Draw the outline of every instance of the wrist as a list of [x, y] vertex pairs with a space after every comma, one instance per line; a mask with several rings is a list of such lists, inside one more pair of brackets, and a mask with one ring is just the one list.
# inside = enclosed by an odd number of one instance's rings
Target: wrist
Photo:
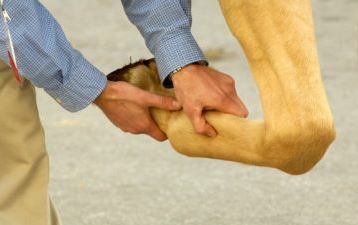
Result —
[[117, 93], [115, 89], [116, 89], [114, 84], [115, 83], [111, 81], [107, 81], [106, 85], [102, 92], [101, 91], [100, 95], [92, 102], [96, 105], [100, 107], [103, 103], [109, 100], [115, 100], [117, 99], [116, 94]]
[[[172, 87], [173, 87], [173, 80], [175, 76], [176, 78], [178, 74], [188, 73], [189, 71], [193, 72], [193, 70], [195, 70], [201, 67], [207, 67], [208, 65], [207, 61], [206, 61], [202, 60], [204, 61], [199, 61], [188, 64], [181, 67], [176, 68], [176, 69], [169, 74], [166, 80], [168, 80], [162, 84], [166, 85], [165, 84], [169, 85], [168, 84]], [[179, 76], [181, 76], [180, 74]]]

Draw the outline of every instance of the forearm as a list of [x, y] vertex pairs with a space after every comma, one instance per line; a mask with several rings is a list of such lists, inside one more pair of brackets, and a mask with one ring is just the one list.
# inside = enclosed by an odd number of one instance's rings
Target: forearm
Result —
[[[21, 74], [36, 86], [42, 88], [61, 104], [65, 108], [70, 111], [77, 111], [87, 106], [101, 93], [105, 86], [106, 80], [102, 73], [92, 65], [76, 50], [72, 48], [60, 26], [51, 15], [39, 2], [35, 1], [8, 1], [5, 6], [12, 19], [9, 23], [9, 27], [12, 34], [18, 66]], [[6, 36], [2, 30], [0, 38], [0, 56], [3, 61], [7, 62], [6, 47]]]
[[154, 55], [156, 59], [160, 76], [162, 80], [171, 72], [176, 69], [194, 62], [206, 60], [202, 52], [191, 33], [191, 0], [179, 0], [171, 1], [159, 0], [151, 1], [129, 0], [122, 0], [123, 5], [127, 15], [131, 22], [135, 24], [145, 39], [148, 48]]

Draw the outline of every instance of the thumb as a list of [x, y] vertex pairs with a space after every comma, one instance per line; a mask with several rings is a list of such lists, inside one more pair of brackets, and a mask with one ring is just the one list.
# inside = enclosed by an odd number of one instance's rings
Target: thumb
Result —
[[165, 110], [176, 111], [181, 109], [181, 105], [176, 99], [172, 97], [166, 96], [157, 95], [152, 93], [147, 93], [145, 99], [144, 103], [149, 107], [153, 107], [163, 109]]
[[221, 111], [221, 112], [235, 115], [240, 117], [247, 118], [247, 117], [249, 113], [247, 108], [243, 102], [241, 101], [239, 97], [234, 97], [236, 98], [232, 98], [228, 101], [224, 101], [226, 102], [217, 107], [217, 110]]

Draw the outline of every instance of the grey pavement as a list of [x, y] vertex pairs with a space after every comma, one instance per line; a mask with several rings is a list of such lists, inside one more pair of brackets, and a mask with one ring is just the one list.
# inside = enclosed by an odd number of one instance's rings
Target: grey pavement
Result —
[[[168, 143], [158, 143], [148, 137], [125, 134], [110, 124], [97, 108], [93, 106], [74, 114], [65, 111], [42, 91], [38, 89], [38, 98], [41, 117], [46, 131], [47, 144], [51, 160], [51, 193], [65, 225], [183, 225], [354, 225], [358, 224], [358, 42], [358, 0], [313, 0], [320, 58], [324, 80], [336, 123], [338, 134], [337, 139], [321, 162], [309, 173], [302, 176], [290, 176], [276, 170], [249, 166], [236, 163], [207, 159], [189, 158], [174, 152]], [[129, 58], [136, 59], [150, 57], [138, 32], [126, 19], [119, 0], [68, 0], [56, 1], [44, 0], [43, 2], [58, 19], [75, 47], [100, 69], [107, 73], [129, 62]], [[259, 98], [245, 59], [239, 46], [231, 35], [221, 15], [217, 1], [193, 0], [194, 25], [193, 31], [199, 43], [211, 60], [211, 65], [235, 77], [239, 94], [248, 105], [253, 119], [261, 117]]]

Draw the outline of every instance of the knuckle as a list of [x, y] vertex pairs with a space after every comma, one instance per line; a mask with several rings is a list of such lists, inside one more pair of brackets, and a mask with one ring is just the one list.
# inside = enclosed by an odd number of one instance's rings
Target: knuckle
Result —
[[232, 77], [228, 77], [228, 81], [227, 81], [229, 85], [235, 85], [235, 81]]
[[133, 134], [141, 134], [146, 133], [149, 128], [149, 125], [145, 123], [143, 123], [135, 127], [132, 128], [132, 130], [131, 128], [129, 132]]
[[131, 132], [133, 134], [137, 134], [135, 135], [140, 134], [141, 134], [143, 133], [137, 130], [136, 130]]
[[233, 93], [235, 92], [236, 87], [235, 80], [233, 78], [229, 77], [225, 83], [224, 86], [225, 84], [225, 88], [226, 92]]
[[225, 82], [230, 84], [235, 83], [235, 80], [230, 76], [226, 74], [223, 74], [223, 77]]
[[141, 129], [136, 128], [134, 128], [129, 131], [129, 132], [133, 134], [140, 134], [143, 133], [139, 130]]
[[130, 133], [130, 130], [126, 128], [119, 128], [125, 133]]
[[229, 87], [228, 89], [227, 87], [225, 94], [225, 98], [232, 98], [237, 96], [236, 92], [234, 87]]

